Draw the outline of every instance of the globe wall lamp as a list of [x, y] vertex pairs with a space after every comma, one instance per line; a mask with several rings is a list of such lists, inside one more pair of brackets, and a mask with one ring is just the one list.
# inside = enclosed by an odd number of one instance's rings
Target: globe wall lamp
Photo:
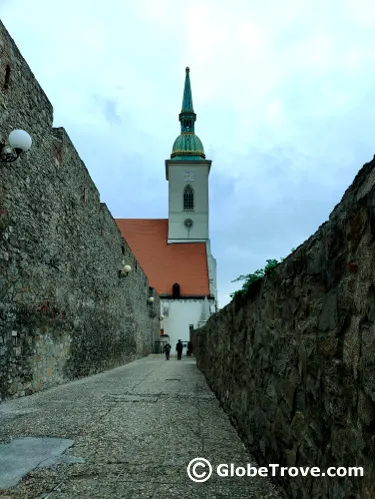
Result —
[[132, 268], [130, 265], [124, 264], [124, 261], [123, 263], [123, 267], [119, 272], [119, 277], [126, 277], [131, 272]]
[[30, 149], [32, 144], [32, 140], [30, 136], [26, 131], [22, 130], [13, 130], [8, 137], [8, 145], [0, 142], [0, 162], [7, 163], [13, 162], [17, 160], [22, 153]]
[[151, 304], [154, 302], [154, 296], [153, 298], [152, 296], [148, 298], [148, 303]]
[[160, 321], [163, 321], [164, 317], [164, 315], [160, 315], [160, 319], [159, 317]]

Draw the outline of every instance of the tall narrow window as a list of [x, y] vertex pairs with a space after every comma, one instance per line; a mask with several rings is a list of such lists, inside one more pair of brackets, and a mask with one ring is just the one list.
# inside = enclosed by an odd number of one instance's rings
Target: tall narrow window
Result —
[[194, 192], [191, 186], [187, 185], [184, 190], [183, 199], [184, 210], [193, 210], [194, 208]]
[[9, 63], [6, 67], [5, 74], [4, 84], [3, 86], [4, 90], [7, 90], [9, 88], [10, 76], [11, 69]]
[[172, 288], [172, 295], [174, 299], [176, 299], [180, 298], [180, 285], [177, 283], [175, 283]]

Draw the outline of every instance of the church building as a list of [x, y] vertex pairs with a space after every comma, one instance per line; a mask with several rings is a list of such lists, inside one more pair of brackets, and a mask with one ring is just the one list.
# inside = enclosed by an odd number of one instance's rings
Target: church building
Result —
[[202, 142], [195, 133], [196, 116], [193, 107], [189, 68], [186, 68], [185, 82], [181, 112], [179, 116], [181, 132], [174, 143], [170, 159], [165, 160], [165, 172], [169, 187], [169, 210], [168, 219], [115, 219], [121, 232], [148, 278], [150, 284], [159, 294], [161, 303], [160, 318], [161, 334], [168, 334], [173, 348], [178, 340], [188, 341], [190, 328], [202, 326], [211, 315], [218, 310], [216, 280], [216, 262], [211, 253], [209, 233], [209, 175], [212, 162], [206, 158]]

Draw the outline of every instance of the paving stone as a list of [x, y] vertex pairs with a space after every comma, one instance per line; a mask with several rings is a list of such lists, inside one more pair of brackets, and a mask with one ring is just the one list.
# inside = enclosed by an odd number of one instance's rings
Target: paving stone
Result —
[[80, 462], [67, 457], [61, 457], [62, 453], [74, 444], [74, 440], [55, 438], [35, 438], [26, 437], [22, 438], [17, 438], [6, 444], [0, 444], [0, 489], [5, 489], [10, 488], [18, 484], [21, 479], [36, 467], [47, 467], [56, 464], [62, 464], [72, 462]]
[[[268, 478], [220, 477], [216, 474], [216, 465], [233, 462], [236, 466], [257, 465], [248, 452], [196, 366], [194, 358], [184, 358], [182, 362], [165, 362], [163, 357], [154, 355], [113, 370], [83, 379], [23, 398], [3, 403], [0, 407], [0, 417], [5, 419], [0, 429], [0, 442], [8, 442], [12, 439], [23, 436], [65, 437], [74, 441], [74, 445], [66, 451], [54, 466], [33, 469], [14, 487], [0, 491], [0, 497], [12, 499], [79, 499], [184, 498], [232, 498], [282, 498]], [[214, 472], [206, 483], [193, 483], [187, 475], [188, 462], [199, 457], [207, 458], [212, 464]]]

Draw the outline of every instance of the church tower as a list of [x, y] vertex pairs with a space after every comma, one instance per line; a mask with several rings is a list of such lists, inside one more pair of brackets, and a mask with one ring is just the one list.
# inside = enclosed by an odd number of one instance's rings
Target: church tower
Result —
[[196, 114], [194, 112], [189, 72], [189, 68], [186, 68], [185, 82], [181, 112], [178, 117], [181, 124], [181, 132], [174, 143], [170, 160], [165, 161], [166, 169], [166, 177], [169, 183], [168, 243], [205, 242], [209, 243], [209, 176], [211, 161], [206, 159], [202, 142], [195, 133]]
[[179, 117], [181, 132], [174, 143], [170, 159], [165, 161], [166, 173], [169, 190], [169, 219], [116, 219], [120, 230], [149, 279], [149, 285], [159, 293], [160, 301], [160, 327], [161, 334], [169, 337], [168, 341], [174, 346], [180, 337], [184, 342], [189, 339], [191, 329], [204, 325], [211, 315], [218, 311], [216, 267], [216, 261], [212, 254], [209, 231], [209, 177], [211, 161], [206, 159], [202, 143], [195, 133], [196, 116], [193, 106], [189, 68], [186, 68], [182, 107]]

